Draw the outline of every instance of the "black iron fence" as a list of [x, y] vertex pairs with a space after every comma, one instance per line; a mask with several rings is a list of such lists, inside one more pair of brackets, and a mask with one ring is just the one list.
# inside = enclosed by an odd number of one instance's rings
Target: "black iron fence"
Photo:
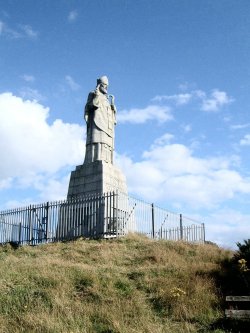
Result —
[[122, 193], [111, 192], [106, 194], [90, 196], [69, 200], [39, 204], [26, 207], [8, 210], [0, 212], [0, 244], [11, 242], [22, 244], [36, 245], [40, 243], [60, 241], [74, 239], [80, 236], [90, 238], [110, 238], [123, 236], [130, 232], [142, 233], [151, 238], [173, 240], [180, 240], [203, 243], [205, 240], [205, 228], [204, 224], [190, 219], [180, 214], [176, 214], [156, 206], [134, 198]]

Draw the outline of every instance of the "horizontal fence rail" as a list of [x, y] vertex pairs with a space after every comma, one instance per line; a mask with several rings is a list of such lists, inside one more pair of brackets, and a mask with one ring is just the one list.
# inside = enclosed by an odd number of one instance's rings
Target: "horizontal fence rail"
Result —
[[151, 238], [158, 239], [175, 240], [181, 240], [189, 242], [197, 242], [201, 243], [205, 242], [205, 228], [204, 224], [185, 217], [181, 214], [174, 213], [137, 199], [131, 197], [126, 194], [115, 192], [111, 192], [100, 195], [87, 196], [70, 200], [51, 202], [20, 208], [8, 210], [0, 212], [0, 244], [9, 243], [36, 245], [42, 243], [60, 241], [74, 239], [80, 236], [90, 238], [111, 238], [124, 236], [130, 232], [134, 232], [144, 234]]

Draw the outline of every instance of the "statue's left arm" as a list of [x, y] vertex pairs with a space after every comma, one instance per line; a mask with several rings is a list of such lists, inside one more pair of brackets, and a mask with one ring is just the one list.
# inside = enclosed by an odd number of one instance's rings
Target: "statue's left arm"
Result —
[[116, 115], [117, 111], [116, 107], [114, 103], [115, 98], [114, 95], [109, 95], [110, 99], [111, 99], [110, 102], [111, 109], [113, 110], [114, 114], [114, 124], [118, 123], [117, 122], [116, 119]]

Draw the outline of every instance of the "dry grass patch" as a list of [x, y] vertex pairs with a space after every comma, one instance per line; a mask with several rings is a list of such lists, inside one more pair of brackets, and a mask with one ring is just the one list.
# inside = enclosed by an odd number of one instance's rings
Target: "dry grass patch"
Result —
[[232, 254], [210, 245], [192, 245], [179, 242], [155, 241], [136, 235], [131, 235], [124, 238], [108, 241], [95, 241], [80, 239], [74, 242], [43, 245], [35, 247], [24, 247], [14, 250], [10, 246], [0, 247], [0, 332], [8, 333], [19, 332], [51, 332], [126, 333], [165, 332], [178, 333], [197, 332], [202, 328], [204, 333], [207, 326], [222, 315], [220, 307], [220, 295], [212, 275], [221, 269], [221, 263]]

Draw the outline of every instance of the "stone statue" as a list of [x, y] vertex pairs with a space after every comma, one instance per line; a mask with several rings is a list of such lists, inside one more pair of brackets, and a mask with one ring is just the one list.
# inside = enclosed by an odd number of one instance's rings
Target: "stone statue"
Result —
[[[108, 95], [108, 79], [105, 75], [97, 79], [97, 84], [95, 90], [89, 93], [85, 109], [84, 117], [86, 121], [87, 131], [85, 159], [83, 164], [76, 166], [75, 170], [71, 172], [67, 198], [69, 199], [78, 198], [91, 195], [98, 195], [110, 192], [116, 192], [127, 193], [126, 179], [120, 169], [113, 164], [114, 144], [114, 129], [116, 122], [116, 109], [114, 103], [114, 95]], [[92, 216], [92, 211], [85, 213]]]
[[84, 163], [90, 163], [98, 160], [102, 160], [113, 165], [114, 140], [114, 127], [116, 123], [116, 108], [114, 104], [114, 95], [108, 95], [107, 91], [109, 82], [107, 76], [101, 76], [97, 81], [97, 85], [95, 90], [89, 93], [87, 102], [85, 108], [85, 112], [84, 116], [87, 124], [87, 131], [86, 148], [85, 159]]

